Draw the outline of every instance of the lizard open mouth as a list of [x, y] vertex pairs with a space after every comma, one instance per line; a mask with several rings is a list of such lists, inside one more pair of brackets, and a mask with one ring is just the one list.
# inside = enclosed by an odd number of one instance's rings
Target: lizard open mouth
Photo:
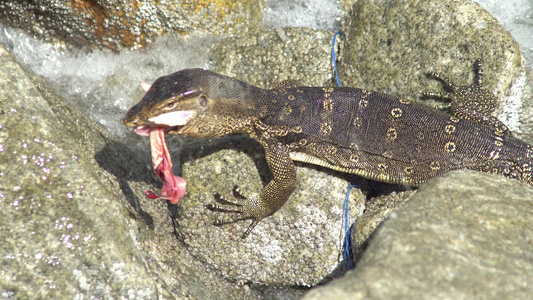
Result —
[[174, 111], [172, 112], [164, 113], [154, 117], [147, 119], [153, 123], [162, 126], [173, 127], [177, 127], [186, 125], [189, 120], [195, 115], [195, 111]]
[[[144, 136], [150, 136], [150, 143], [151, 153], [154, 171], [163, 183], [160, 196], [149, 190], [145, 192], [148, 197], [152, 199], [161, 198], [167, 199], [172, 204], [176, 204], [184, 197], [186, 190], [186, 181], [181, 177], [174, 175], [172, 171], [172, 162], [164, 136], [167, 133], [178, 134], [195, 115], [195, 111], [174, 111], [161, 114], [143, 121], [139, 117], [139, 108], [134, 106], [125, 117], [124, 121], [127, 126], [135, 126], [135, 133]], [[147, 93], [151, 86], [141, 81], [141, 88]]]
[[136, 133], [142, 136], [149, 136], [152, 128], [154, 127], [162, 127], [165, 132], [179, 133], [179, 130], [185, 126], [190, 119], [194, 117], [195, 113], [194, 111], [177, 111], [173, 112], [164, 113], [159, 115], [148, 119], [149, 122], [153, 124], [153, 126], [145, 125], [136, 126], [135, 131]]

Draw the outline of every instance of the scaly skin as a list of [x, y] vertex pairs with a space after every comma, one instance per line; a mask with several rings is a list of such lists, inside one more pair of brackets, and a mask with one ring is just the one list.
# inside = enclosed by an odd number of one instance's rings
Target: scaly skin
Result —
[[284, 82], [273, 89], [265, 90], [238, 80], [200, 69], [188, 69], [157, 79], [142, 100], [130, 110], [123, 121], [127, 126], [142, 128], [153, 126], [165, 127], [168, 134], [178, 134], [196, 138], [210, 138], [236, 133], [246, 133], [263, 146], [273, 178], [261, 192], [257, 199], [249, 199], [243, 204], [232, 203], [216, 192], [215, 198], [221, 205], [211, 204], [207, 208], [235, 213], [230, 219], [215, 221], [216, 226], [244, 219], [253, 219], [243, 236], [247, 236], [260, 220], [274, 213], [285, 203], [296, 187], [296, 173], [293, 160], [314, 164], [384, 182], [417, 186], [430, 179], [455, 169], [467, 169], [500, 174], [532, 184], [532, 166], [533, 147], [515, 138], [505, 125], [490, 115], [496, 107], [496, 98], [482, 87], [482, 73], [479, 60], [476, 64], [476, 81], [470, 86], [456, 87], [446, 78], [433, 74], [451, 92], [444, 95], [430, 92], [425, 95], [451, 98], [451, 115], [416, 102], [386, 94], [354, 88], [302, 87], [291, 81]]

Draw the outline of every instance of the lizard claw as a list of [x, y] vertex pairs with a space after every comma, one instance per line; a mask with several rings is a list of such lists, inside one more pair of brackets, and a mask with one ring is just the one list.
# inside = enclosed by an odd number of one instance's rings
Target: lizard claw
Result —
[[481, 58], [478, 58], [473, 67], [475, 76], [474, 81], [471, 85], [465, 86], [460, 86], [456, 85], [449, 79], [443, 76], [433, 72], [429, 72], [428, 76], [436, 79], [442, 82], [445, 92], [441, 93], [431, 92], [424, 93], [424, 97], [431, 97], [449, 99], [451, 100], [449, 109], [454, 116], [460, 119], [468, 119], [493, 127], [499, 135], [512, 134], [507, 126], [491, 115], [498, 106], [497, 98], [490, 91], [483, 88], [483, 71]]
[[248, 198], [249, 197], [245, 196], [241, 189], [236, 185], [235, 184], [232, 190], [232, 193], [235, 198], [242, 200], [244, 200]]
[[235, 203], [230, 201], [224, 196], [217, 192], [216, 193], [215, 191], [214, 196], [215, 201], [220, 204], [207, 204], [206, 206], [209, 210], [216, 211], [231, 212], [238, 213], [242, 213], [242, 205], [238, 203]]
[[[235, 215], [228, 217], [224, 219], [216, 219], [213, 223], [213, 225], [218, 226], [234, 223], [243, 220], [249, 219], [253, 219], [252, 222], [242, 236], [243, 239], [247, 237], [255, 226], [258, 224], [259, 220], [253, 216], [250, 215], [245, 212], [245, 207], [241, 204], [230, 201], [224, 196], [217, 192], [214, 192], [214, 198], [217, 203], [206, 204], [206, 208], [212, 211], [215, 211], [229, 213], [235, 213]], [[242, 193], [240, 189], [236, 186], [233, 187], [232, 193], [235, 198], [241, 200], [245, 200], [247, 199]]]
[[432, 78], [442, 82], [443, 86], [445, 90], [444, 92], [424, 92], [422, 97], [431, 98], [453, 99], [453, 98], [456, 92], [456, 88], [452, 81], [446, 77], [434, 72], [429, 72], [426, 74], [428, 78]]

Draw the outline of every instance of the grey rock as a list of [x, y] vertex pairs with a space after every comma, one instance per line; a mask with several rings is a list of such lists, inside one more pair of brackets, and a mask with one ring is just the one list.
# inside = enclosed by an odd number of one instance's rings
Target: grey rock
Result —
[[[297, 166], [298, 184], [295, 192], [278, 212], [260, 222], [260, 223], [244, 241], [241, 236], [250, 224], [249, 220], [218, 227], [211, 225], [216, 218], [224, 218], [224, 213], [214, 213], [205, 209], [205, 204], [214, 203], [213, 192], [218, 192], [227, 195], [229, 200], [235, 202], [240, 201], [229, 196], [232, 188], [236, 183], [247, 196], [255, 197], [271, 176], [261, 146], [245, 137], [237, 140], [212, 141], [196, 145], [194, 149], [184, 150], [183, 176], [188, 182], [186, 198], [182, 200], [178, 217], [180, 238], [184, 241], [192, 255], [205, 262], [225, 277], [233, 281], [258, 283], [266, 285], [301, 286], [312, 286], [331, 276], [338, 267], [345, 265], [342, 261], [343, 234], [342, 225], [343, 203], [348, 182], [343, 174], [323, 168], [301, 165]], [[350, 210], [355, 217], [361, 215], [365, 207], [365, 196], [360, 190], [354, 189], [350, 194]]]
[[420, 187], [408, 202], [395, 213], [391, 214], [375, 233], [367, 250], [354, 271], [348, 272], [346, 276], [309, 292], [303, 299], [515, 299], [529, 299], [533, 292], [533, 188], [527, 184], [498, 176], [468, 171], [455, 171], [429, 181]]
[[[148, 153], [133, 153], [126, 145], [108, 138], [104, 131], [49, 94], [43, 85], [34, 85], [2, 49], [0, 69], [0, 146], [0, 240], [3, 253], [0, 286], [3, 296], [17, 298], [70, 298], [83, 295], [96, 297], [226, 299], [269, 297], [296, 298], [303, 289], [281, 288], [277, 286], [302, 285], [307, 286], [326, 281], [341, 271], [341, 205], [346, 189], [346, 175], [302, 164], [298, 164], [299, 184], [297, 191], [280, 211], [262, 221], [246, 241], [239, 239], [249, 222], [219, 227], [210, 225], [219, 214], [204, 210], [214, 191], [227, 195], [236, 182], [248, 195], [258, 192], [269, 177], [262, 150], [245, 138], [197, 141], [182, 149], [183, 175], [188, 180], [188, 193], [177, 213], [177, 240], [165, 202], [146, 199], [143, 189], [157, 189], [158, 179], [153, 175]], [[426, 71], [437, 71], [462, 84], [472, 82], [472, 62], [483, 53], [487, 87], [495, 92], [503, 103], [499, 112], [512, 128], [520, 128], [527, 140], [533, 113], [528, 107], [527, 82], [519, 48], [505, 30], [475, 4], [465, 1], [371, 1], [359, 0], [347, 25], [340, 54], [343, 65], [340, 73], [342, 84], [417, 98], [425, 91], [441, 90], [441, 85], [424, 77]], [[293, 79], [310, 86], [332, 86], [333, 73], [330, 55], [332, 33], [301, 28], [262, 30], [255, 28], [258, 6], [248, 10], [246, 4], [215, 21], [216, 4], [167, 14], [166, 10], [146, 11], [150, 17], [144, 28], [138, 28], [139, 14], [129, 8], [123, 11], [132, 12], [132, 28], [121, 27], [121, 18], [110, 18], [108, 27], [134, 31], [117, 38], [113, 30], [107, 31], [104, 39], [80, 19], [69, 22], [70, 8], [54, 1], [46, 20], [32, 19], [22, 27], [47, 40], [62, 41], [63, 28], [74, 28], [66, 42], [73, 46], [108, 47], [115, 50], [141, 46], [162, 32], [186, 30], [188, 37], [237, 32], [210, 50], [213, 70], [267, 88], [285, 79]], [[352, 189], [351, 210], [355, 220], [355, 254], [360, 255], [367, 245], [368, 238], [387, 215], [401, 207], [414, 193], [395, 187], [384, 195], [365, 201], [365, 193]], [[377, 272], [388, 266], [375, 260], [377, 267], [368, 270], [368, 281], [348, 281], [348, 287], [335, 283], [330, 286], [339, 294], [351, 293], [354, 285], [362, 296], [368, 291], [360, 284], [375, 281], [387, 287], [386, 275]], [[24, 1], [0, 2], [0, 19], [9, 23], [27, 12]], [[369, 261], [380, 248], [391, 249], [416, 241], [408, 239], [383, 247], [376, 234], [367, 254]], [[412, 262], [400, 255], [397, 263], [411, 263], [409, 271], [418, 275], [426, 267], [425, 260]], [[471, 244], [478, 255], [486, 244], [474, 242], [494, 237], [479, 233]], [[524, 244], [515, 239], [507, 245], [511, 260]], [[478, 283], [476, 276], [454, 275], [464, 279], [460, 287]], [[505, 271], [501, 276], [519, 284], [523, 283], [514, 273]], [[408, 283], [401, 288], [409, 295], [416, 295]], [[400, 275], [401, 279], [418, 278], [409, 273]], [[107, 10], [112, 2], [98, 1]], [[50, 30], [43, 24], [53, 24], [59, 31]], [[249, 288], [248, 282], [267, 286]], [[364, 266], [364, 257], [355, 273]], [[183, 146], [182, 139], [171, 139]], [[507, 286], [502, 291], [516, 292]]]
[[353, 220], [354, 224], [351, 234], [352, 248], [352, 255], [356, 259], [362, 255], [366, 249], [371, 236], [378, 226], [392, 213], [401, 207], [410, 199], [409, 197], [415, 192], [412, 190], [405, 190], [397, 186], [390, 186], [388, 187], [380, 187], [381, 195], [374, 197], [366, 202], [365, 210], [359, 217]]
[[[377, 209], [374, 214], [367, 209], [362, 217], [356, 220], [353, 235], [356, 242], [355, 255], [367, 248], [355, 269], [344, 277], [307, 294], [305, 299], [385, 299], [396, 298], [465, 299], [478, 298], [497, 299], [501, 298], [520, 299], [531, 293], [531, 230], [524, 230], [531, 227], [531, 188], [519, 182], [476, 172], [458, 171], [430, 181], [421, 187], [397, 213], [393, 212], [371, 239], [365, 239], [373, 232], [357, 228], [368, 223], [378, 223], [389, 214], [386, 209]], [[531, 79], [527, 78], [519, 48], [507, 32], [485, 11], [473, 2], [463, 1], [423, 2], [401, 1], [372, 1], [360, 0], [354, 7], [351, 18], [347, 22], [341, 61], [341, 80], [348, 85], [395, 94], [417, 100], [424, 91], [439, 91], [441, 86], [425, 77], [426, 71], [437, 71], [461, 85], [468, 85], [472, 80], [472, 62], [483, 55], [485, 88], [495, 91], [501, 102], [498, 116], [515, 130], [522, 130], [521, 138], [531, 142]]]
[[146, 163], [141, 160], [124, 145], [109, 139], [100, 127], [66, 106], [58, 99], [49, 94], [41, 83], [36, 86], [4, 49], [0, 47], [0, 240], [1, 262], [0, 277], [0, 294], [4, 298], [13, 299], [113, 298], [149, 299], [162, 298], [222, 299], [257, 298], [257, 293], [247, 288], [224, 281], [191, 257], [174, 235], [166, 206], [160, 202], [136, 197], [142, 194], [142, 188], [152, 187], [153, 176], [147, 172]]
[[[234, 184], [238, 184], [244, 191], [258, 193], [268, 181], [270, 174], [264, 158], [264, 152], [259, 146], [244, 138], [233, 142], [196, 141], [191, 149], [183, 149], [182, 176], [188, 180], [188, 195], [182, 202], [183, 210], [179, 216], [181, 237], [193, 255], [219, 271], [225, 277], [234, 281], [276, 285], [295, 285], [312, 286], [338, 273], [345, 266], [341, 256], [343, 239], [342, 224], [342, 202], [345, 197], [348, 175], [298, 163], [298, 187], [287, 203], [271, 217], [265, 219], [244, 242], [240, 238], [250, 221], [217, 228], [211, 226], [216, 216], [205, 210], [205, 205], [213, 201], [213, 191], [228, 195]], [[226, 39], [210, 51], [214, 70], [259, 86], [268, 88], [286, 79], [299, 80], [303, 85], [316, 86], [331, 85], [331, 66], [330, 53], [331, 33], [303, 28], [288, 28], [258, 32], [240, 37]], [[365, 195], [359, 190], [355, 189], [351, 192], [350, 209], [352, 216], [359, 218], [366, 208], [370, 213], [358, 228], [366, 238], [388, 213], [401, 205], [402, 201], [389, 201], [395, 196], [384, 196], [382, 201], [365, 202]], [[387, 213], [378, 214], [380, 210]]]
[[333, 81], [333, 66], [331, 58], [331, 41], [333, 34], [328, 31], [323, 31], [306, 28], [279, 28], [270, 30], [256, 30], [245, 35], [226, 39], [210, 50], [209, 55], [212, 62], [212, 70], [228, 76], [234, 77], [263, 88], [272, 88], [280, 82], [288, 79], [297, 81], [306, 86], [331, 86]]

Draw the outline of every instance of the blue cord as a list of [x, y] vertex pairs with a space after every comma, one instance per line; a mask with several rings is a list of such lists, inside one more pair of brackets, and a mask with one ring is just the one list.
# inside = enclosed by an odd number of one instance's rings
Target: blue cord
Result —
[[335, 44], [337, 35], [342, 34], [342, 33], [343, 32], [340, 31], [336, 32], [333, 38], [332, 47], [332, 58], [334, 66], [336, 81], [339, 88], [341, 86], [340, 83], [338, 75], [336, 62], [335, 49]]
[[[354, 264], [351, 257], [350, 252], [350, 245], [351, 243], [350, 238], [351, 234], [350, 233], [350, 228], [351, 220], [349, 210], [349, 197], [351, 189], [357, 186], [349, 183], [348, 187], [344, 201], [343, 210], [343, 221], [344, 227], [345, 241], [344, 258], [348, 268], [350, 270], [354, 268]], [[332, 45], [332, 58], [334, 66], [335, 74], [336, 81], [339, 88], [341, 86], [339, 80], [336, 62], [335, 49], [335, 44], [337, 35], [343, 34], [339, 31], [334, 34]]]
[[351, 243], [350, 238], [351, 234], [350, 233], [350, 228], [351, 220], [349, 210], [349, 200], [350, 190], [354, 187], [358, 186], [353, 184], [349, 183], [344, 202], [343, 209], [343, 220], [345, 235], [345, 241], [344, 258], [348, 268], [350, 270], [354, 268], [354, 264], [351, 257], [350, 252], [350, 247]]

